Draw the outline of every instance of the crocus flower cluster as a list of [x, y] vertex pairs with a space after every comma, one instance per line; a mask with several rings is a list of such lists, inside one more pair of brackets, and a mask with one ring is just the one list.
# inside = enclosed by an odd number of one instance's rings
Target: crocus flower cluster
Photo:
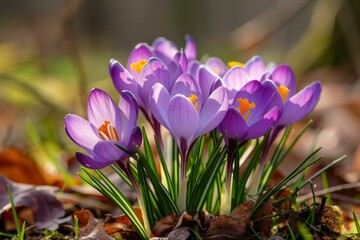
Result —
[[114, 162], [123, 160], [129, 156], [117, 148], [116, 143], [133, 152], [135, 143], [138, 147], [141, 143], [141, 130], [136, 126], [138, 106], [152, 126], [161, 145], [160, 124], [169, 130], [179, 147], [182, 159], [182, 177], [186, 178], [186, 160], [193, 144], [199, 137], [216, 129], [224, 135], [226, 145], [233, 140], [243, 144], [246, 140], [259, 138], [273, 128], [273, 139], [284, 127], [301, 119], [311, 112], [319, 100], [322, 85], [318, 82], [313, 83], [296, 93], [294, 72], [288, 65], [276, 65], [272, 62], [266, 67], [262, 58], [255, 56], [244, 64], [233, 61], [226, 64], [218, 58], [212, 57], [205, 64], [201, 64], [196, 58], [196, 47], [192, 38], [187, 35], [185, 49], [180, 49], [172, 42], [164, 38], [157, 39], [151, 46], [145, 43], [138, 44], [131, 53], [127, 61], [126, 67], [114, 59], [110, 61], [109, 69], [111, 78], [115, 87], [119, 92], [121, 97], [118, 107], [106, 93], [98, 89], [92, 91], [89, 98], [88, 111], [89, 122], [75, 115], [68, 115], [65, 119], [65, 128], [71, 139], [89, 154], [77, 153], [78, 160], [84, 165], [91, 168], [101, 168]]

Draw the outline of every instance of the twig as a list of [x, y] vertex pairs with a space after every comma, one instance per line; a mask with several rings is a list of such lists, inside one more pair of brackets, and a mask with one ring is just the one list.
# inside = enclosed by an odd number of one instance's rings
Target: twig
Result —
[[[356, 188], [360, 187], [360, 182], [353, 182], [355, 183], [351, 183], [339, 185], [320, 190], [315, 192], [315, 196], [321, 196], [327, 193], [331, 193], [342, 190]], [[308, 194], [301, 196], [300, 195], [297, 199], [298, 202], [301, 202], [313, 197], [313, 193], [308, 193]]]
[[66, 49], [76, 71], [79, 89], [80, 102], [84, 110], [86, 106], [86, 98], [87, 84], [85, 72], [83, 64], [80, 55], [78, 51], [74, 34], [73, 29], [74, 21], [77, 13], [85, 0], [68, 0], [65, 7], [64, 11], [63, 20], [63, 31]]

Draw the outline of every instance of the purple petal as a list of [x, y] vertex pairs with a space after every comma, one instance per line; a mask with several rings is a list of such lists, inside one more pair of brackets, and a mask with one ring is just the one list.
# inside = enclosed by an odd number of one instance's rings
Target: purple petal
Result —
[[201, 68], [200, 66], [198, 80], [199, 89], [201, 89], [201, 93], [203, 102], [205, 102], [207, 98], [210, 94], [210, 89], [211, 91], [212, 86], [218, 78], [218, 76], [216, 75], [210, 70], [205, 66], [202, 66]]
[[109, 95], [105, 92], [99, 89], [93, 89], [90, 94], [88, 102], [88, 114], [89, 122], [94, 125], [95, 128], [99, 128], [105, 121], [109, 121], [111, 125], [116, 126], [121, 128], [121, 117], [119, 108], [115, 104]]
[[246, 139], [255, 139], [265, 135], [269, 130], [276, 122], [278, 118], [279, 114], [277, 107], [274, 107], [260, 119], [256, 122], [250, 126], [249, 125], [248, 133], [246, 137]]
[[196, 137], [200, 136], [216, 128], [223, 119], [226, 113], [228, 106], [228, 100], [226, 90], [224, 87], [219, 87], [211, 94], [205, 103], [200, 113], [199, 128], [196, 134]]
[[121, 115], [121, 125], [119, 126], [115, 126], [117, 130], [121, 130], [121, 135], [120, 139], [124, 141], [128, 141], [126, 140], [130, 138], [131, 129], [135, 126], [136, 126], [138, 115], [138, 106], [136, 101], [134, 97], [131, 92], [127, 91], [124, 91], [120, 93], [120, 98], [118, 106], [119, 106]]
[[263, 74], [264, 74], [265, 66], [263, 61], [259, 56], [255, 56], [249, 60], [246, 64], [245, 66], [245, 70], [248, 72], [250, 80], [258, 80], [260, 81]]
[[284, 105], [284, 108], [281, 116], [277, 124], [278, 125], [288, 125], [293, 123], [303, 118], [312, 111], [319, 99], [320, 94], [321, 90], [321, 86], [319, 82], [316, 82], [306, 87], [288, 100]]
[[197, 54], [197, 50], [195, 42], [192, 36], [190, 35], [186, 35], [185, 38], [186, 41], [185, 50], [184, 50], [186, 55], [189, 60], [196, 59]]
[[142, 139], [142, 134], [141, 129], [137, 126], [133, 128], [131, 132], [131, 136], [128, 144], [127, 149], [132, 152], [136, 152], [135, 151], [134, 145], [136, 145], [138, 147], [142, 146], [141, 145]]
[[229, 98], [231, 100], [233, 99], [235, 95], [245, 84], [249, 82], [249, 77], [247, 73], [243, 68], [237, 67], [232, 67], [223, 77], [223, 81], [227, 90], [228, 90]]
[[167, 63], [169, 63], [174, 57], [177, 53], [179, 51], [177, 47], [173, 42], [168, 40], [168, 39], [162, 37], [158, 37], [154, 42], [152, 46], [153, 46], [154, 52], [156, 55], [158, 57]]
[[188, 65], [188, 59], [186, 55], [182, 49], [181, 48], [180, 52], [177, 53], [174, 58], [175, 64], [176, 62], [179, 67], [180, 67], [181, 73], [186, 73]]
[[113, 162], [103, 162], [94, 160], [93, 158], [88, 155], [78, 152], [77, 151], [76, 156], [77, 160], [84, 166], [91, 169], [100, 169], [105, 167], [111, 164]]
[[189, 74], [183, 74], [179, 76], [174, 85], [171, 91], [171, 96], [173, 96], [177, 94], [181, 94], [188, 97], [192, 94], [197, 94], [198, 91], [197, 90], [195, 79]]
[[136, 79], [139, 74], [139, 73], [133, 69], [132, 69], [131, 65], [140, 61], [143, 60], [147, 61], [149, 58], [153, 56], [153, 54], [149, 45], [145, 43], [139, 43], [130, 54], [128, 58], [127, 67], [127, 68], [130, 72]]
[[207, 66], [214, 72], [220, 76], [222, 76], [227, 72], [228, 68], [222, 60], [216, 57], [212, 57], [208, 59], [205, 64]]
[[169, 124], [171, 129], [169, 129], [172, 133], [175, 138], [178, 139], [185, 138], [188, 147], [192, 143], [193, 137], [198, 127], [199, 123], [199, 114], [192, 103], [187, 98], [182, 95], [175, 95], [171, 100], [168, 107], [167, 113]]
[[241, 142], [245, 137], [247, 133], [248, 129], [247, 125], [245, 121], [238, 111], [234, 108], [230, 107], [232, 108], [229, 108], [224, 118], [220, 124], [219, 124], [218, 128], [221, 133], [225, 134], [225, 137], [232, 139], [237, 139]]
[[169, 129], [169, 125], [167, 113], [168, 106], [170, 101], [170, 97], [169, 93], [165, 87], [161, 84], [160, 83], [156, 83], [153, 87], [150, 97], [150, 103], [151, 111], [157, 120], [159, 122], [167, 128]]
[[289, 66], [285, 65], [280, 65], [273, 71], [270, 77], [276, 84], [278, 86], [283, 86], [287, 87], [290, 91], [289, 93], [289, 97], [293, 96], [294, 95], [296, 90], [295, 87], [296, 81], [295, 83], [295, 78], [294, 74], [292, 70]]
[[100, 140], [93, 130], [90, 123], [84, 119], [78, 116], [70, 114], [67, 114], [64, 121], [65, 123], [65, 128], [66, 132], [71, 139], [82, 148], [88, 152], [92, 152], [93, 148], [98, 141]]
[[117, 61], [113, 59], [110, 60], [109, 69], [110, 74], [114, 85], [118, 92], [120, 92], [124, 90], [128, 90], [132, 92], [136, 97], [137, 95], [137, 83], [131, 74]]
[[139, 94], [147, 109], [149, 106], [149, 98], [151, 90], [155, 83], [160, 83], [169, 90], [171, 85], [170, 78], [170, 73], [166, 65], [160, 59], [156, 58], [151, 58], [147, 64], [144, 67], [139, 77]]
[[200, 62], [194, 59], [195, 60], [190, 60], [188, 63], [188, 70], [187, 72], [196, 78], [198, 77], [198, 75], [199, 69], [201, 65]]
[[113, 163], [115, 161], [119, 160], [123, 160], [129, 156], [114, 144], [120, 145], [125, 148], [127, 148], [125, 144], [119, 141], [115, 141], [109, 140], [107, 141], [101, 141], [97, 143], [94, 147], [94, 159], [99, 161], [100, 160], [108, 163], [109, 164]]

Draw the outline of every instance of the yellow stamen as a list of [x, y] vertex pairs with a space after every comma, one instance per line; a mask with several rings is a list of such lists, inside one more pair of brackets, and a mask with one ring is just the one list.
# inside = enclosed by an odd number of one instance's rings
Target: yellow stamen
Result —
[[147, 62], [147, 60], [143, 59], [135, 63], [132, 63], [131, 66], [132, 69], [139, 73], [141, 72], [144, 66]]
[[215, 70], [215, 72], [219, 74], [220, 73], [220, 69], [216, 67], [214, 70]]
[[257, 105], [253, 102], [251, 102], [250, 104], [249, 99], [245, 98], [246, 99], [240, 98], [237, 99], [237, 100], [239, 104], [239, 111], [240, 113], [244, 118], [246, 122], [250, 116], [250, 111], [248, 110], [255, 108], [256, 106]]
[[228, 66], [231, 68], [235, 66], [238, 66], [242, 68], [246, 65], [245, 64], [237, 61], [230, 61], [229, 63], [228, 61]]
[[119, 141], [119, 137], [117, 131], [114, 126], [110, 125], [110, 122], [108, 121], [104, 121], [104, 125], [103, 123], [98, 129], [98, 132], [100, 136], [103, 140], [110, 140]]
[[199, 97], [193, 94], [192, 93], [190, 97], [187, 98], [193, 103], [193, 104], [196, 110], [198, 110], [199, 105], [197, 101], [198, 98]]
[[285, 102], [288, 98], [290, 90], [285, 86], [282, 85], [278, 87], [278, 90], [282, 98], [283, 102]]

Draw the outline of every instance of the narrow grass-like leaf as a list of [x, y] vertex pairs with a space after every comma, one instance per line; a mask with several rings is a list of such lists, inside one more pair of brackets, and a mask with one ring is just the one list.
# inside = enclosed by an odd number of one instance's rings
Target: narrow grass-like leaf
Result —
[[152, 150], [147, 136], [144, 126], [142, 126], [143, 144], [144, 151], [144, 155], [145, 155], [148, 162], [154, 172], [157, 172], [157, 170], [154, 157], [153, 156]]
[[266, 143], [269, 136], [269, 132], [264, 138], [260, 144], [259, 143], [255, 149], [255, 150], [254, 154], [244, 172], [239, 181], [238, 191], [236, 192], [236, 196], [234, 196], [236, 200], [234, 206], [231, 207], [235, 207], [242, 203], [246, 201], [246, 184], [249, 178], [250, 174], [251, 174], [258, 164], [261, 154], [261, 153], [264, 148]]
[[78, 238], [79, 229], [78, 218], [75, 214], [74, 217], [74, 227], [75, 239]]
[[[151, 190], [147, 182], [147, 178], [145, 174], [145, 172], [139, 161], [138, 167], [139, 179], [139, 186], [141, 191], [143, 208], [146, 208], [141, 210], [146, 212], [147, 220], [149, 224], [150, 228], [152, 228], [154, 226], [156, 219], [154, 219], [155, 213], [154, 214], [155, 209], [152, 208], [151, 202], [152, 202], [149, 194], [151, 191]], [[146, 221], [145, 218], [144, 221]]]
[[[342, 156], [328, 164], [324, 167], [314, 174], [308, 179], [304, 182], [303, 183], [299, 183], [297, 189], [301, 189], [310, 182], [314, 180], [317, 177], [327, 170], [334, 166], [346, 158], [346, 155]], [[300, 184], [302, 185], [299, 185]]]
[[171, 152], [173, 165], [172, 166], [172, 173], [173, 187], [175, 198], [176, 199], [178, 198], [180, 182], [179, 183], [180, 171], [180, 166], [179, 151], [178, 147], [174, 138], [172, 138], [172, 148]]
[[124, 213], [127, 216], [142, 239], [148, 239], [148, 234], [145, 229], [142, 223], [136, 214], [131, 204], [128, 200], [113, 184], [100, 170], [95, 171], [105, 183], [103, 183], [99, 180], [86, 168], [82, 168], [83, 172], [78, 174], [82, 179], [104, 195], [114, 202]]
[[232, 195], [231, 202], [231, 209], [232, 209], [238, 205], [237, 200], [237, 195], [239, 190], [240, 182], [240, 159], [243, 154], [244, 153], [246, 148], [246, 144], [243, 144], [239, 149], [239, 145], [240, 144], [236, 143], [236, 148], [235, 153], [233, 173], [232, 186], [231, 192], [232, 191], [231, 197]]
[[204, 205], [207, 198], [208, 193], [210, 189], [213, 185], [219, 170], [221, 166], [225, 162], [226, 150], [225, 148], [220, 149], [220, 145], [213, 150], [218, 153], [212, 154], [208, 162], [200, 174], [197, 182], [194, 187], [193, 194], [188, 202], [187, 208], [192, 210], [201, 211]]
[[[157, 150], [159, 157], [161, 165], [162, 168], [165, 175], [166, 185], [167, 183], [168, 190], [174, 202], [176, 201], [174, 189], [173, 182], [170, 175], [168, 168], [165, 161], [163, 153], [159, 144], [156, 137], [155, 136], [155, 141]], [[162, 175], [161, 177], [163, 177]]]
[[1, 232], [0, 232], [0, 236], [2, 236], [10, 238], [16, 237], [12, 234]]
[[355, 225], [356, 226], [357, 234], [360, 234], [360, 224], [354, 211], [352, 211], [353, 216]]
[[278, 191], [296, 176], [306, 169], [307, 168], [315, 163], [321, 159], [323, 157], [319, 157], [314, 160], [312, 160], [315, 155], [319, 150], [320, 152], [320, 148], [319, 148], [313, 152], [287, 176], [280, 182], [268, 190], [261, 199], [262, 199], [262, 201], [257, 203], [257, 204], [254, 208], [253, 213], [254, 213], [259, 210], [259, 209], [264, 201], [265, 202]]
[[11, 189], [9, 184], [7, 184], [8, 194], [10, 202], [13, 215], [16, 228], [18, 236], [20, 236], [21, 232], [21, 231], [18, 218], [17, 215], [15, 205], [14, 203], [12, 194]]
[[146, 172], [146, 174], [153, 186], [157, 199], [162, 207], [162, 210], [167, 214], [171, 213], [173, 212], [178, 214], [180, 212], [179, 211], [175, 203], [170, 195], [170, 194], [163, 185], [158, 177], [156, 169], [154, 170], [150, 165], [147, 160], [146, 156], [143, 154], [139, 148], [136, 148], [137, 152], [139, 156], [138, 164], [143, 167]]

